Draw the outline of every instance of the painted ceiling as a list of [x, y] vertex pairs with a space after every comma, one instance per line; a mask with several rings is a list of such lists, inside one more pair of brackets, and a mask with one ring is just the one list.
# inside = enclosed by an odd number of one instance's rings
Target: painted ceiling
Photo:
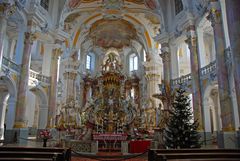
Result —
[[[117, 3], [124, 3], [124, 0], [68, 0], [68, 5], [70, 9], [73, 9], [78, 7], [82, 4], [85, 3], [89, 3], [93, 2], [98, 1], [104, 4], [105, 3], [109, 4], [113, 4], [113, 5]], [[140, 5], [144, 4], [149, 8], [153, 10], [156, 9], [157, 5], [155, 1], [156, 0], [125, 0], [125, 2], [130, 2], [135, 3]]]
[[132, 40], [136, 41], [140, 44], [147, 46], [151, 48], [153, 43], [153, 37], [157, 34], [160, 24], [160, 19], [158, 14], [155, 9], [157, 5], [156, 0], [68, 0], [63, 11], [63, 16], [62, 18], [64, 26], [64, 30], [71, 35], [69, 42], [73, 42], [73, 46], [79, 46], [87, 43], [90, 48], [90, 46], [99, 47], [105, 49], [113, 48], [120, 49], [124, 47], [128, 47], [132, 46]]
[[90, 29], [90, 36], [93, 40], [93, 43], [97, 46], [105, 48], [109, 48], [112, 47], [117, 48], [121, 48], [125, 46], [129, 46], [131, 42], [131, 40], [136, 38], [137, 37], [136, 30], [129, 22], [122, 19], [118, 20], [107, 20], [101, 19], [103, 20], [96, 21], [92, 26]]

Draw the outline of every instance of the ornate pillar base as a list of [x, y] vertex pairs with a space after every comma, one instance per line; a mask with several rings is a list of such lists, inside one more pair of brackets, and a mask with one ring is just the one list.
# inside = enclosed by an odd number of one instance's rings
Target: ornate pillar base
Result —
[[236, 133], [233, 131], [229, 132], [223, 132], [224, 148], [228, 149], [237, 148], [238, 144], [237, 146], [237, 142]]
[[16, 144], [20, 146], [26, 146], [28, 143], [26, 139], [28, 138], [28, 128], [19, 128], [17, 129], [8, 129], [5, 131], [5, 135], [4, 142], [6, 144]]

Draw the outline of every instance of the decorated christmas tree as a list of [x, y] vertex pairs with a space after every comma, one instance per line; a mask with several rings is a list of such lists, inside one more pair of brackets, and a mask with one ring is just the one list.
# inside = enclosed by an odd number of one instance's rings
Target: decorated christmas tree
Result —
[[190, 101], [189, 97], [185, 94], [185, 90], [179, 88], [176, 92], [175, 98], [172, 104], [172, 109], [170, 113], [170, 117], [168, 123], [167, 121], [167, 126], [165, 130], [164, 136], [164, 140], [166, 148], [176, 149], [183, 148], [199, 148], [200, 146], [199, 142], [200, 136], [197, 131], [198, 123], [198, 122], [193, 120], [193, 113], [190, 106]]

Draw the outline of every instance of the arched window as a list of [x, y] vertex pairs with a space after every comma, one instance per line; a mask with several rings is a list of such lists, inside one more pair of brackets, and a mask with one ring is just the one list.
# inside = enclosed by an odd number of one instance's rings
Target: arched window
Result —
[[86, 56], [85, 62], [85, 66], [86, 70], [90, 72], [94, 72], [95, 68], [95, 63], [96, 57], [95, 53], [94, 53], [90, 51], [89, 51]]
[[138, 70], [138, 58], [136, 54], [134, 53], [135, 54], [131, 54], [129, 58], [129, 70], [131, 71]]
[[86, 58], [86, 69], [91, 70], [91, 68], [92, 56], [88, 54]]
[[182, 0], [175, 0], [175, 15], [176, 15], [182, 11], [183, 9], [183, 5]]
[[145, 49], [143, 49], [143, 61], [146, 62], [146, 55], [147, 57]]

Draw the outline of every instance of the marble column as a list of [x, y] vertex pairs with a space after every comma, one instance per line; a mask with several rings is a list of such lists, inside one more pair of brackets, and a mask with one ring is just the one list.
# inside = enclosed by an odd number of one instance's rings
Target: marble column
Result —
[[24, 46], [23, 57], [21, 66], [20, 81], [19, 79], [18, 90], [17, 98], [16, 113], [14, 127], [15, 128], [26, 128], [27, 125], [25, 124], [27, 123], [26, 116], [26, 99], [28, 84], [29, 75], [30, 63], [30, 57], [32, 44], [36, 37], [33, 33], [27, 32], [26, 31], [25, 36]]
[[7, 113], [6, 120], [6, 129], [13, 129], [15, 118], [15, 113], [16, 109], [15, 111], [16, 106], [16, 102], [18, 102], [14, 99], [16, 98], [12, 98], [10, 97], [8, 101]]
[[5, 131], [4, 126], [5, 118], [7, 103], [8, 97], [9, 99], [9, 95], [8, 91], [1, 91], [0, 100], [0, 140], [3, 140], [4, 138], [4, 129]]
[[48, 111], [48, 106], [44, 104], [39, 104], [39, 116], [38, 125], [38, 129], [45, 129], [47, 125], [47, 121]]
[[4, 45], [4, 38], [6, 33], [7, 25], [7, 20], [6, 20], [8, 16], [12, 15], [16, 10], [16, 8], [15, 4], [11, 5], [10, 3], [2, 2], [0, 4], [0, 69], [1, 71], [2, 61]]
[[56, 109], [57, 91], [57, 84], [58, 80], [57, 79], [58, 67], [58, 63], [59, 57], [62, 53], [62, 52], [61, 48], [56, 48], [52, 51], [51, 68], [51, 84], [49, 96], [49, 101], [48, 118], [48, 122], [47, 127], [50, 128], [55, 126], [56, 113]]
[[63, 73], [66, 84], [66, 102], [68, 102], [72, 100], [75, 100], [75, 82], [77, 75], [77, 73], [73, 71], [67, 71], [69, 72], [65, 72], [64, 75]]
[[190, 59], [191, 67], [192, 85], [192, 90], [193, 104], [194, 120], [198, 120], [199, 124], [198, 130], [201, 131], [203, 131], [204, 127], [203, 111], [202, 107], [202, 94], [200, 80], [200, 59], [198, 54], [197, 43], [197, 38], [195, 28], [195, 26], [191, 25], [187, 27], [187, 38], [186, 43], [187, 43], [190, 50]]
[[169, 84], [170, 84], [171, 74], [171, 63], [170, 59], [171, 55], [170, 55], [168, 43], [163, 43], [162, 46], [162, 53], [160, 55], [161, 59], [162, 57], [163, 65], [163, 75], [164, 75], [163, 77], [164, 79], [163, 78], [164, 82], [165, 82]]
[[[171, 83], [171, 63], [171, 55], [170, 55], [168, 43], [163, 43], [162, 46], [162, 53], [160, 55], [161, 59], [162, 57], [163, 67], [163, 79], [162, 86], [164, 86], [165, 91], [161, 91], [161, 94], [166, 97], [165, 98], [161, 100], [163, 104], [163, 108], [166, 110], [169, 110], [169, 107], [171, 107], [172, 98], [167, 98], [167, 96], [171, 96], [171, 91], [169, 90], [165, 90], [168, 88], [170, 89]], [[162, 90], [161, 88], [160, 90]]]
[[40, 98], [36, 97], [35, 102], [34, 118], [32, 127], [37, 129], [38, 127], [39, 113], [39, 99]]
[[234, 73], [235, 87], [237, 99], [238, 107], [239, 118], [240, 116], [240, 15], [239, 17], [240, 1], [238, 0], [227, 0], [225, 1], [226, 5], [226, 10], [228, 29], [231, 47], [231, 49], [233, 60], [233, 67]]
[[223, 26], [222, 22], [222, 18], [220, 4], [218, 0], [212, 0], [211, 3], [212, 8], [211, 9], [209, 16], [207, 17], [211, 22], [213, 29], [214, 33], [214, 37], [216, 54], [217, 72], [218, 82], [218, 86], [220, 103], [221, 111], [222, 125], [223, 131], [230, 131], [234, 130], [234, 119], [233, 106], [231, 98], [229, 82], [228, 75], [227, 65], [226, 63], [224, 51], [225, 49], [225, 39]]
[[3, 7], [2, 11], [1, 9], [0, 12], [0, 70], [2, 65], [2, 61], [4, 46], [4, 39], [6, 32], [7, 22], [6, 17], [4, 13], [6, 9], [6, 7], [1, 4], [0, 3], [0, 8]]

